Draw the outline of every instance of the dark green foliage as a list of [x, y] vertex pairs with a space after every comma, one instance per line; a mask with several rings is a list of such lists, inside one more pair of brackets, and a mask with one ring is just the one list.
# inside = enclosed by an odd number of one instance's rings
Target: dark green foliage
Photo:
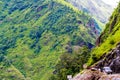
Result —
[[73, 39], [71, 42], [72, 45], [80, 45], [80, 43], [84, 41], [83, 39], [76, 35], [75, 36], [74, 34]]
[[115, 43], [114, 40], [111, 40], [110, 43], [112, 45], [116, 44]]
[[78, 53], [74, 53], [72, 54], [66, 53], [62, 55], [61, 54], [60, 60], [56, 66], [55, 72], [54, 76], [51, 77], [51, 80], [53, 79], [53, 80], [57, 79], [55, 80], [67, 80], [67, 75], [74, 75], [75, 73], [79, 73], [83, 68], [83, 66], [86, 62], [88, 59], [90, 55], [89, 52], [90, 50], [86, 47], [84, 45], [83, 49], [82, 47], [80, 51], [82, 52]]
[[[82, 69], [81, 61], [85, 56], [87, 59], [87, 54], [84, 50], [84, 55], [77, 54], [73, 54], [73, 50], [72, 47], [77, 46], [81, 46], [85, 45], [89, 46], [89, 43], [94, 44], [96, 36], [98, 35], [94, 33], [95, 28], [94, 30], [88, 26], [86, 26], [88, 22], [91, 23], [90, 21], [92, 18], [83, 12], [78, 10], [67, 2], [63, 0], [59, 1], [60, 0], [24, 0], [26, 1], [20, 0], [1, 0], [0, 3], [3, 6], [0, 6], [0, 46], [1, 62], [0, 66], [3, 66], [3, 64], [10, 63], [8, 68], [5, 69], [14, 69], [12, 70], [14, 71], [4, 78], [6, 79], [13, 80], [18, 80], [22, 78], [26, 79], [37, 80], [48, 80], [51, 75], [52, 75], [52, 71], [54, 70], [58, 60], [60, 56], [61, 55], [66, 52], [71, 53], [71, 54], [64, 56], [67, 57], [70, 61], [66, 62], [70, 65], [71, 59], [77, 63], [73, 63], [70, 67], [63, 69], [62, 75], [64, 75], [63, 78], [65, 78], [66, 74], [70, 73], [72, 74], [78, 72], [80, 67]], [[6, 74], [6, 70], [1, 69], [0, 74], [1, 72], [3, 76], [4, 75]], [[3, 62], [3, 59], [4, 55], [7, 60], [7, 62]], [[17, 76], [12, 78], [15, 78], [13, 79], [9, 79], [9, 76]], [[68, 49], [64, 48], [68, 45], [70, 48]], [[66, 61], [66, 58], [62, 60]], [[76, 67], [78, 68], [74, 69], [72, 69]]]
[[2, 54], [0, 54], [0, 61], [1, 63], [4, 59], [4, 55]]
[[42, 33], [43, 33], [43, 29], [40, 28], [42, 27], [35, 27], [35, 29], [31, 30], [29, 36], [31, 39], [39, 39], [40, 38]]
[[95, 55], [97, 54], [92, 54], [92, 56], [91, 56], [93, 60], [94, 61], [90, 64], [93, 64], [99, 60], [97, 56]]
[[15, 47], [16, 38], [14, 37], [11, 38], [5, 37], [4, 36], [0, 42], [1, 44], [0, 45], [0, 49], [1, 53], [3, 53], [4, 54], [7, 49]]

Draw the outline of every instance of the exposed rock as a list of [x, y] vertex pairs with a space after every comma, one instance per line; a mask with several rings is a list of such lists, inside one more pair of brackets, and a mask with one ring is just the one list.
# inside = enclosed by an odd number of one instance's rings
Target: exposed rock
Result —
[[95, 71], [87, 70], [86, 71], [85, 70], [83, 74], [79, 74], [72, 79], [74, 80], [99, 80], [99, 79], [102, 75], [106, 75], [106, 74], [99, 71]]
[[72, 53], [73, 50], [72, 50], [71, 46], [68, 45], [64, 48], [66, 49], [68, 53]]
[[100, 33], [101, 32], [97, 30], [100, 30], [99, 26], [95, 20], [94, 19], [90, 19], [88, 23], [87, 22], [87, 27], [90, 27], [98, 36]]
[[101, 38], [103, 34], [102, 34], [97, 38], [96, 42], [96, 46], [99, 46], [100, 45], [102, 41], [101, 42]]
[[114, 59], [110, 65], [110, 66], [113, 71], [113, 72], [118, 73], [120, 73], [120, 57], [119, 56], [115, 59]]
[[82, 20], [81, 22], [79, 19], [78, 24], [82, 24]]
[[111, 50], [110, 52], [105, 55], [104, 56], [97, 64], [96, 63], [94, 67], [102, 69], [103, 67], [108, 66], [112, 69], [113, 73], [120, 73], [120, 47], [119, 49], [120, 45], [119, 43], [118, 43], [116, 48]]
[[[83, 71], [83, 73], [81, 74], [76, 75], [73, 79], [74, 80], [120, 80], [120, 73], [119, 75], [120, 71], [120, 43], [118, 43], [116, 47], [117, 48], [112, 49], [110, 52], [106, 53], [100, 58], [101, 60], [99, 62], [92, 66], [87, 70]], [[109, 67], [112, 71], [113, 74], [109, 74], [109, 75], [103, 71], [104, 66], [105, 67]]]
[[73, 49], [75, 53], [78, 53], [80, 51], [81, 47], [76, 45], [77, 46], [73, 46]]
[[47, 4], [45, 5], [40, 6], [37, 8], [37, 12], [39, 12], [44, 8], [48, 6]]
[[79, 74], [75, 76], [72, 80], [120, 80], [120, 74], [112, 74], [108, 75], [102, 72], [98, 71], [96, 71], [86, 70], [86, 72], [85, 70], [83, 74]]
[[37, 12], [41, 11], [43, 7], [41, 6], [37, 8]]
[[106, 75], [100, 76], [102, 77], [98, 80], [120, 80], [120, 74], [115, 74], [113, 75]]
[[4, 21], [0, 20], [0, 24]]

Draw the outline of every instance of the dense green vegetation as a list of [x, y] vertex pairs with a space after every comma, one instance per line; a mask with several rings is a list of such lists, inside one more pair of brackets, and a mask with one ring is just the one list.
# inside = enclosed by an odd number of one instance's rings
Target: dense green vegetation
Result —
[[[76, 54], [74, 52], [75, 46], [81, 47], [84, 45], [88, 46], [90, 48], [92, 47], [95, 41], [95, 39], [99, 34], [100, 30], [99, 26], [96, 21], [86, 14], [83, 13], [85, 12], [80, 11], [67, 2], [63, 0], [11, 0], [1, 0], [0, 3], [0, 56], [0, 80], [2, 79], [9, 80], [48, 80], [55, 68], [55, 65], [59, 62], [59, 58], [62, 54], [67, 53], [72, 55]], [[77, 55], [76, 57], [72, 57], [73, 59], [78, 57]], [[72, 73], [77, 71], [73, 71], [70, 73]]]
[[98, 44], [99, 43], [97, 47], [92, 50], [91, 53], [92, 54], [90, 60], [89, 58], [88, 64], [90, 65], [94, 63], [99, 60], [102, 55], [109, 52], [110, 50], [116, 46], [116, 44], [120, 42], [120, 2], [118, 6], [119, 7], [117, 7], [110, 18], [109, 23], [106, 24], [106, 28], [105, 29], [101, 34], [99, 38]]
[[90, 56], [89, 51], [91, 50], [89, 49], [85, 46], [83, 47], [78, 49], [78, 52], [74, 52], [73, 54], [66, 53], [61, 55], [60, 59], [55, 68], [54, 75], [49, 79], [54, 80], [67, 80], [67, 75], [75, 75], [75, 74], [80, 72], [83, 68], [83, 66], [87, 61]]

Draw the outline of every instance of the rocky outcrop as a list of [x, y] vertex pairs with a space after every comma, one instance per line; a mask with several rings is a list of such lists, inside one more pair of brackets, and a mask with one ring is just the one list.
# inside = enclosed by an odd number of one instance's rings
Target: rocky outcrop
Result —
[[106, 75], [105, 74], [99, 71], [86, 70], [86, 72], [85, 70], [83, 74], [79, 74], [72, 79], [73, 80], [99, 80], [102, 75]]
[[109, 75], [105, 73], [101, 72], [98, 70], [94, 71], [90, 70], [85, 70], [84, 73], [76, 75], [72, 80], [120, 80], [120, 74], [111, 74]]
[[112, 49], [110, 52], [105, 55], [104, 54], [100, 61], [96, 64], [95, 65], [94, 67], [102, 69], [104, 67], [108, 66], [112, 69], [113, 73], [120, 73], [120, 43], [118, 43], [116, 47], [117, 48]]
[[98, 80], [120, 80], [120, 74], [114, 74], [112, 75], [106, 75], [100, 76], [102, 77]]
[[[120, 80], [120, 43], [118, 43], [116, 47], [117, 48], [112, 49], [109, 53], [106, 53], [102, 56], [100, 61], [94, 65], [92, 66], [88, 69], [83, 71], [83, 73], [81, 74], [76, 75], [73, 79], [74, 80]], [[108, 74], [102, 71], [102, 69], [105, 67], [110, 67], [113, 73], [114, 74]]]
[[96, 46], [99, 46], [102, 41], [101, 42], [101, 38], [103, 34], [102, 34], [97, 38], [96, 42]]
[[97, 22], [93, 19], [91, 18], [87, 24], [86, 26], [92, 29], [95, 34], [99, 35], [101, 31], [100, 27]]

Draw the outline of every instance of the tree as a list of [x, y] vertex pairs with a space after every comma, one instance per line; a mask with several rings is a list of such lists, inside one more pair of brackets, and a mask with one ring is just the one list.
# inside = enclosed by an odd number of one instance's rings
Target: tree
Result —
[[89, 54], [89, 49], [85, 46], [83, 46], [80, 51], [82, 52], [76, 53], [71, 53], [73, 54], [65, 53], [62, 55], [61, 56], [59, 61], [58, 62], [58, 63], [55, 68], [56, 71], [56, 75], [57, 77], [54, 76], [54, 78], [56, 78], [58, 80], [67, 80], [67, 75], [74, 75], [75, 73], [79, 73], [83, 68], [83, 66], [87, 61], [90, 55]]

